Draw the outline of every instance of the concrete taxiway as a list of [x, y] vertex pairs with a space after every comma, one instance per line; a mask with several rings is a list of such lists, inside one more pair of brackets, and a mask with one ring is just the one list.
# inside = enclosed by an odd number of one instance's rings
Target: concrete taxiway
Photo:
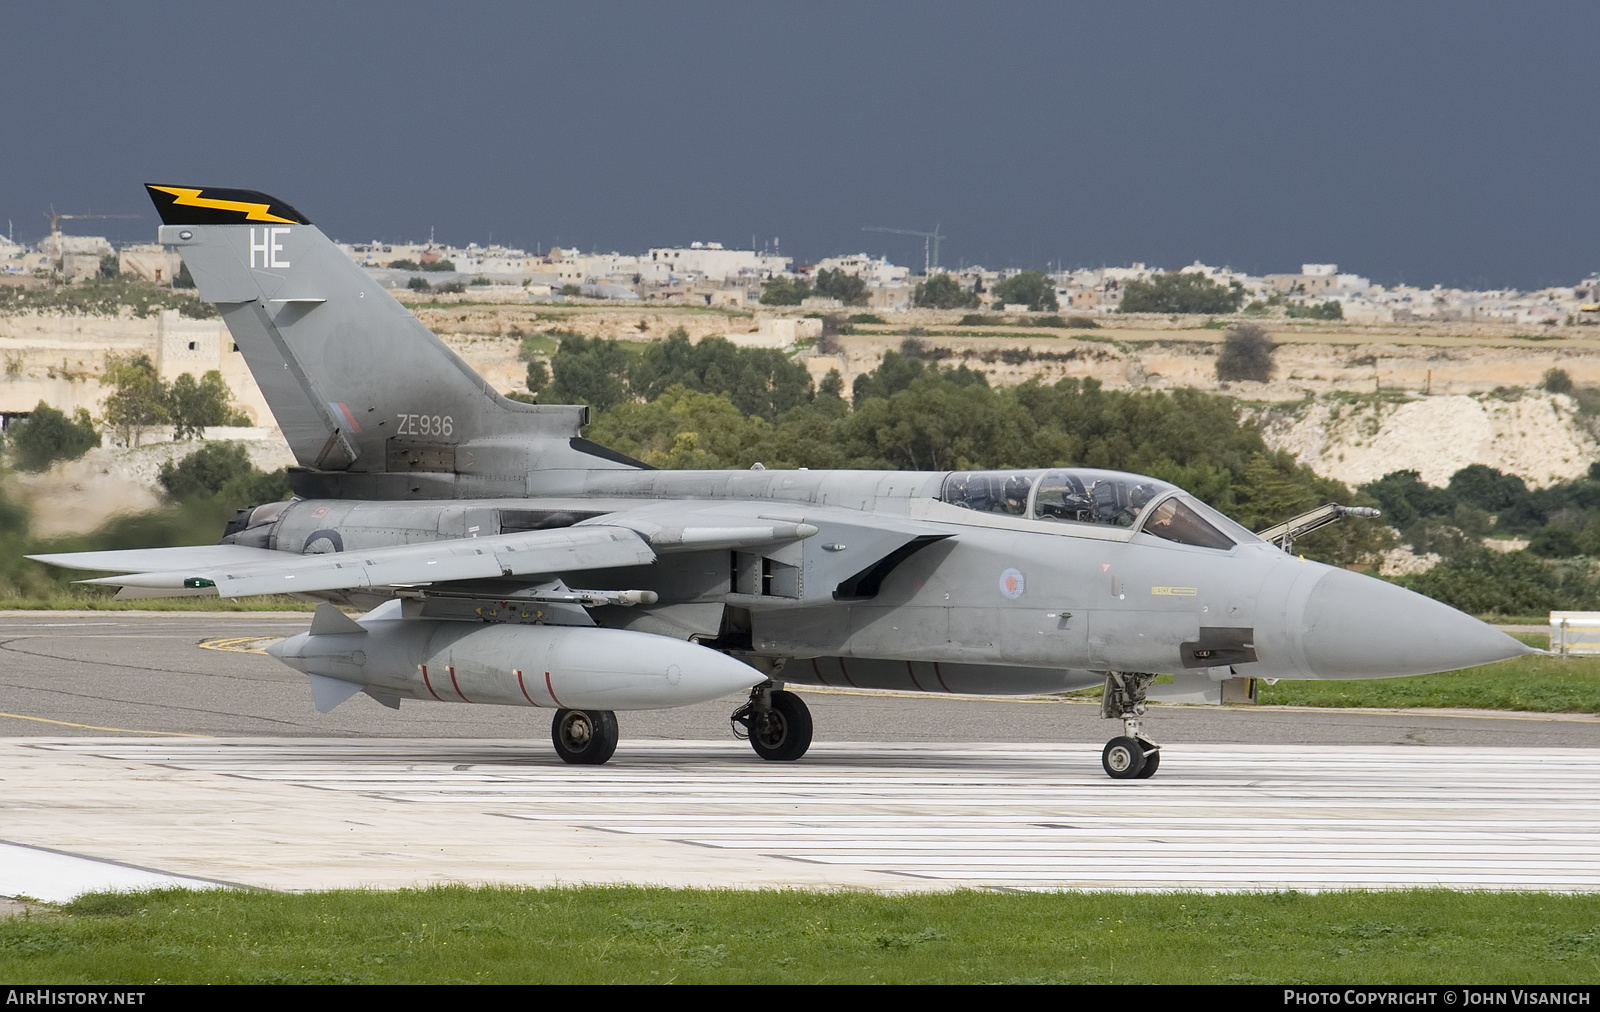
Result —
[[461, 881], [548, 885], [598, 882], [730, 887], [844, 886], [894, 890], [963, 887], [1054, 889], [1256, 889], [1429, 886], [1589, 890], [1600, 886], [1600, 754], [1593, 751], [1378, 747], [1169, 746], [1160, 775], [1148, 781], [1114, 782], [1102, 775], [1095, 745], [822, 744], [800, 764], [768, 764], [731, 742], [627, 742], [605, 768], [572, 767], [522, 740], [115, 739], [0, 740], [7, 841], [192, 879], [289, 890], [358, 886], [397, 887]]
[[548, 746], [548, 712], [484, 706], [407, 704], [398, 714], [360, 696], [326, 716], [313, 711], [303, 677], [248, 649], [254, 642], [304, 629], [308, 615], [29, 615], [0, 616], [0, 894], [62, 899], [88, 888], [127, 888], [173, 880], [295, 890], [352, 886], [397, 887], [446, 882], [564, 883], [619, 882], [738, 887], [1237, 889], [1439, 886], [1600, 890], [1600, 719], [1534, 715], [1155, 707], [1148, 725], [1165, 745], [1161, 770], [1151, 781], [1111, 782], [1099, 769], [1106, 727], [1090, 703], [805, 693], [817, 719], [817, 745], [799, 764], [764, 764], [726, 732], [730, 703], [621, 715], [623, 741], [613, 762], [599, 769], [564, 766]]

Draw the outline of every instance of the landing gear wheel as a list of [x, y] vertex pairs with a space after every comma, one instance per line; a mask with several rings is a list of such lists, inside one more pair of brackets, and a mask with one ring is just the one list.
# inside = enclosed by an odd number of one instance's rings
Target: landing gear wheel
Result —
[[600, 765], [608, 761], [614, 753], [618, 742], [618, 726], [613, 711], [591, 711], [559, 709], [552, 720], [552, 738], [555, 749], [560, 758], [569, 764]]
[[1160, 766], [1160, 748], [1147, 743], [1141, 743], [1147, 745], [1147, 753], [1144, 758], [1144, 766], [1137, 775], [1136, 779], [1150, 779]]
[[1103, 749], [1102, 761], [1106, 774], [1115, 779], [1131, 779], [1140, 778], [1146, 765], [1145, 746], [1133, 738], [1120, 736], [1110, 740]]
[[1124, 734], [1109, 741], [1103, 750], [1102, 761], [1106, 773], [1114, 779], [1148, 779], [1156, 772], [1160, 761], [1159, 746], [1147, 737], [1143, 729], [1143, 718], [1147, 710], [1147, 689], [1157, 676], [1151, 673], [1108, 671], [1101, 706], [1101, 717], [1122, 720]]
[[801, 758], [809, 748], [813, 734], [813, 722], [807, 706], [799, 696], [788, 691], [778, 690], [770, 693], [770, 708], [751, 712], [749, 719], [749, 741], [756, 754], [767, 761], [792, 761]]

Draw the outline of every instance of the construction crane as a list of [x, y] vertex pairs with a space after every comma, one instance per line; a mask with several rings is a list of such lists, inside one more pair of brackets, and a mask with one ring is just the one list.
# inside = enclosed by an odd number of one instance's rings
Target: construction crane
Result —
[[61, 251], [59, 221], [64, 220], [111, 219], [137, 219], [142, 216], [135, 214], [64, 214], [56, 212], [52, 204], [46, 216], [50, 219], [50, 238], [58, 256]]
[[932, 271], [938, 269], [939, 257], [939, 246], [941, 239], [949, 237], [940, 233], [940, 225], [936, 224], [934, 230], [929, 232], [880, 227], [863, 227], [862, 231], [870, 231], [914, 236], [924, 238], [925, 244], [925, 257], [924, 276], [930, 275]]

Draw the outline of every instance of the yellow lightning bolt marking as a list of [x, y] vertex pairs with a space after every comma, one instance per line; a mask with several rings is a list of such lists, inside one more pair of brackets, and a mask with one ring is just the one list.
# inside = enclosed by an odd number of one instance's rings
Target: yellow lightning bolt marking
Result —
[[202, 190], [195, 188], [152, 186], [153, 189], [172, 194], [175, 198], [174, 205], [235, 211], [243, 213], [247, 220], [296, 224], [293, 220], [269, 214], [270, 205], [263, 203], [225, 200], [202, 197]]

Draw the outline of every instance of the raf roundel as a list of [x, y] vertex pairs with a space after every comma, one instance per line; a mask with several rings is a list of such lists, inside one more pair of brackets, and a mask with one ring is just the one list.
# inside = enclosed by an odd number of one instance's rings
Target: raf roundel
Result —
[[999, 587], [1001, 594], [1008, 599], [1017, 599], [1023, 594], [1025, 587], [1025, 577], [1019, 570], [1012, 568], [1004, 571], [1000, 576]]

